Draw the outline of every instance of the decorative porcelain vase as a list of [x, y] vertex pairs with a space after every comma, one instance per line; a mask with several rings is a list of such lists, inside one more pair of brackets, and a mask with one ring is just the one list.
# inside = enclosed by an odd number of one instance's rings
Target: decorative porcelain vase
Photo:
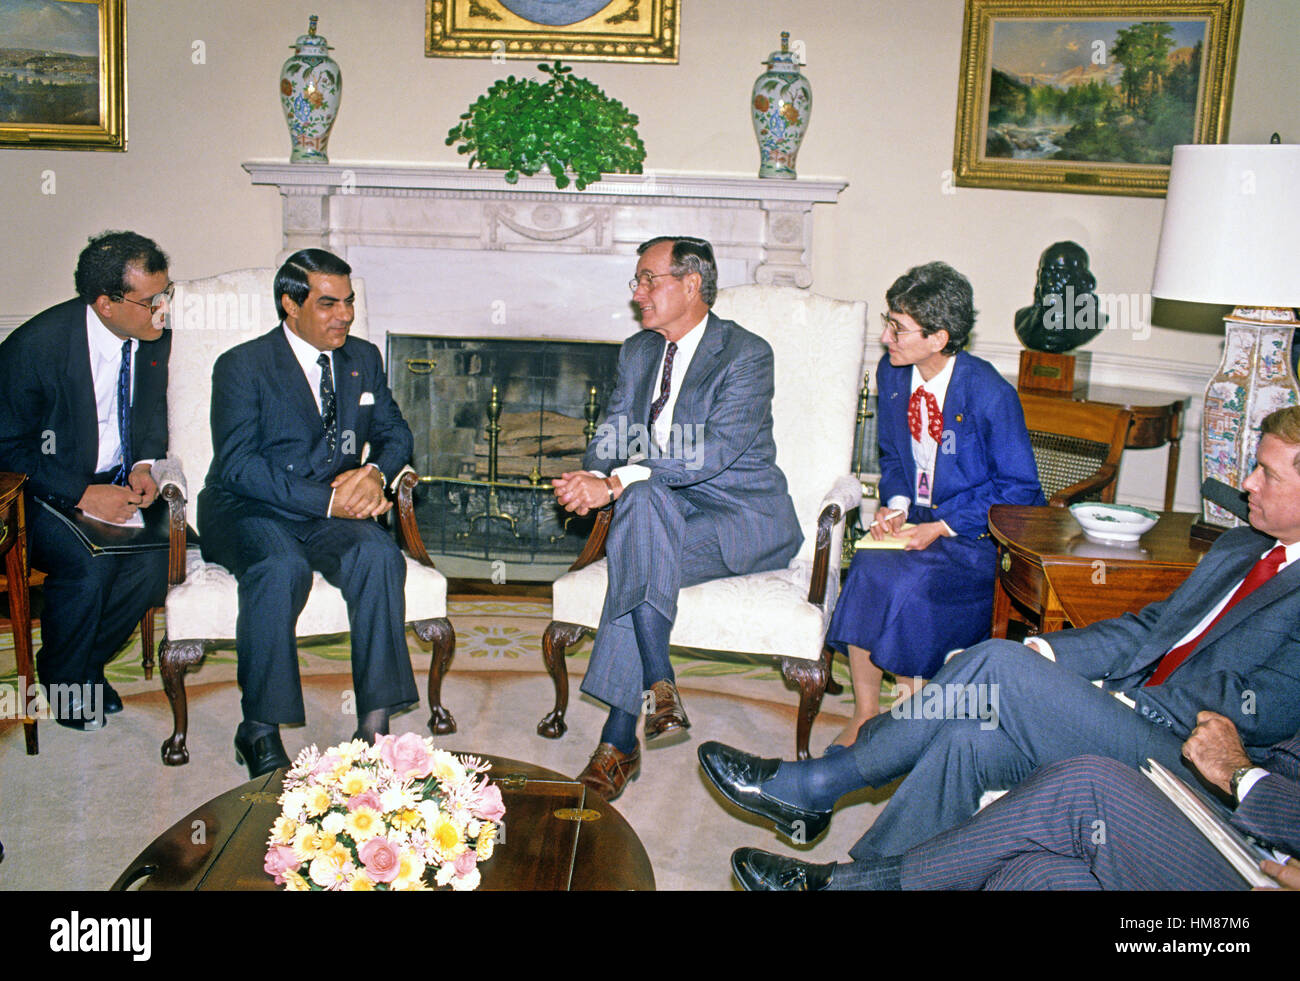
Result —
[[796, 179], [795, 163], [797, 154], [807, 129], [812, 105], [812, 91], [809, 81], [801, 74], [797, 55], [789, 50], [789, 32], [781, 32], [781, 50], [771, 53], [767, 62], [768, 70], [757, 78], [752, 89], [751, 106], [753, 123], [761, 154], [759, 178]]
[[280, 77], [281, 102], [289, 129], [292, 143], [291, 162], [328, 162], [326, 151], [329, 135], [337, 114], [341, 97], [341, 69], [328, 53], [331, 49], [324, 37], [316, 34], [318, 15], [310, 15], [308, 34], [299, 36], [293, 46], [295, 53], [284, 62]]

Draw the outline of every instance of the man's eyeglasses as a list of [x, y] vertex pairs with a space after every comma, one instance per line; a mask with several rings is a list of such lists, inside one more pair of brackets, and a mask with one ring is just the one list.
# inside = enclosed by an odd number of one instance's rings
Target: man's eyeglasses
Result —
[[120, 294], [109, 298], [117, 302], [129, 302], [149, 309], [151, 313], [156, 313], [165, 303], [169, 305], [175, 297], [175, 283], [169, 283], [165, 290], [151, 298], [148, 302], [132, 299]]
[[669, 272], [661, 274], [648, 271], [644, 271], [629, 281], [628, 285], [631, 292], [635, 293], [642, 285], [649, 289], [654, 289], [656, 279], [673, 278], [680, 278], [681, 275]]
[[907, 328], [903, 327], [887, 313], [880, 313], [884, 333], [892, 332], [896, 338], [901, 338], [909, 334], [918, 333], [923, 333], [922, 328]]

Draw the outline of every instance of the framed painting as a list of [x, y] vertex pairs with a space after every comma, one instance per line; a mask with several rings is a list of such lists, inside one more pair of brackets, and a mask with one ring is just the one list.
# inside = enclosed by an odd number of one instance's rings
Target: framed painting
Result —
[[678, 63], [678, 0], [426, 0], [426, 57], [482, 57], [640, 62], [645, 63]]
[[0, 0], [0, 147], [123, 151], [126, 139], [124, 0]]
[[1243, 0], [1131, 0], [1122, 3], [1091, 0], [966, 0], [963, 50], [954, 154], [955, 183], [962, 186], [1027, 190], [1154, 196], [1165, 194], [1173, 145], [1223, 142], [1227, 132]]

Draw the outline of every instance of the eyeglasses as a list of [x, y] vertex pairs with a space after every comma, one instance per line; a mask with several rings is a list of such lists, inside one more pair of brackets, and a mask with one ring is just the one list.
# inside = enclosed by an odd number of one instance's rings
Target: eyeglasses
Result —
[[169, 283], [165, 290], [157, 294], [148, 302], [132, 299], [121, 294], [109, 298], [117, 302], [129, 302], [149, 309], [151, 313], [155, 313], [164, 306], [164, 303], [169, 304], [173, 301], [175, 293], [175, 283]]
[[656, 279], [675, 278], [680, 278], [680, 274], [670, 272], [661, 274], [648, 271], [644, 271], [629, 281], [628, 285], [631, 292], [634, 293], [643, 285], [648, 289], [654, 289]]
[[880, 314], [884, 333], [892, 332], [896, 338], [901, 338], [909, 334], [919, 333], [923, 333], [923, 328], [904, 328], [889, 314], [883, 312]]

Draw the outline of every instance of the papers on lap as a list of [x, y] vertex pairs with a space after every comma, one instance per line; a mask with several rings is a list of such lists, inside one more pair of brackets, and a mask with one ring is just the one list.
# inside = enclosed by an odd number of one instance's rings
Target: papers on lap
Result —
[[870, 549], [904, 549], [916, 525], [912, 523], [904, 523], [896, 535], [888, 535], [880, 540], [874, 539], [869, 533], [865, 535], [855, 543], [855, 549], [859, 550]]

